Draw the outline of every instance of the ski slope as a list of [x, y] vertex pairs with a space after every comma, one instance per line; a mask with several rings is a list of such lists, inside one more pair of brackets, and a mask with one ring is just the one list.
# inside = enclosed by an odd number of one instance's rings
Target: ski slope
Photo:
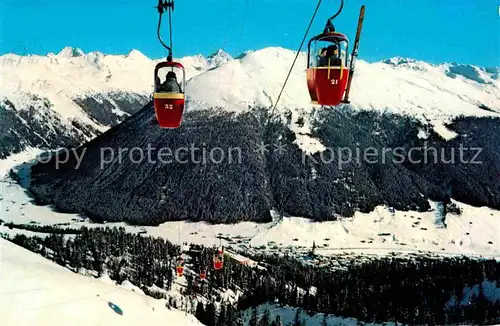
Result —
[[109, 283], [105, 281], [84, 276], [74, 273], [42, 257], [3, 239], [0, 239], [1, 282], [0, 293], [0, 318], [2, 325], [9, 326], [34, 325], [66, 326], [117, 325], [185, 325], [202, 325], [195, 317], [176, 310], [171, 310], [165, 307], [166, 301], [152, 298]]

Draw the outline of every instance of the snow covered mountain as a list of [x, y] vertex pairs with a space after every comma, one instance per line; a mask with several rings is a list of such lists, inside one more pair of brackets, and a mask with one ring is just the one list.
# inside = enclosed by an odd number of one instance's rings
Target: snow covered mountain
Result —
[[[435, 65], [411, 59], [393, 58], [382, 62], [368, 63], [361, 60], [357, 61], [351, 96], [352, 105], [360, 109], [375, 110], [385, 110], [406, 115], [444, 120], [461, 115], [470, 116], [500, 116], [500, 93], [499, 68], [485, 68], [454, 63]], [[249, 105], [269, 106], [273, 105], [282, 86], [295, 55], [293, 51], [282, 48], [270, 48], [254, 51], [250, 51], [224, 65], [193, 78], [189, 86], [189, 96], [192, 107], [216, 106], [245, 109]], [[311, 107], [305, 83], [306, 56], [304, 52], [299, 57], [278, 106], [306, 108]]]
[[[154, 60], [148, 58], [135, 49], [124, 55], [108, 55], [98, 52], [84, 53], [78, 48], [66, 47], [57, 54], [51, 53], [45, 56], [28, 55], [22, 56], [11, 54], [0, 56], [1, 74], [2, 80], [0, 88], [0, 129], [2, 133], [0, 140], [0, 157], [5, 157], [9, 154], [19, 152], [29, 147], [46, 147], [51, 148], [81, 143], [92, 138], [109, 127], [118, 123], [142, 107], [150, 100], [153, 80], [152, 74], [155, 64], [162, 59]], [[201, 55], [191, 56], [179, 59], [185, 65], [187, 79], [230, 60], [232, 56], [220, 50], [206, 58]]]
[[[144, 106], [150, 99], [152, 88], [152, 71], [156, 62], [134, 49], [125, 55], [107, 55], [99, 52], [83, 53], [79, 48], [66, 47], [57, 54], [20, 56], [12, 54], [0, 56], [2, 82], [0, 88], [0, 128], [3, 132], [0, 141], [0, 157], [19, 152], [28, 147], [55, 147], [82, 143], [124, 119]], [[485, 68], [455, 63], [435, 65], [407, 58], [396, 57], [381, 62], [371, 63], [358, 61], [351, 96], [353, 106], [360, 109], [386, 111], [414, 116], [434, 124], [436, 131], [445, 130], [442, 124], [455, 116], [500, 116], [500, 95], [499, 68]], [[200, 55], [186, 57], [179, 59], [186, 67], [188, 82], [188, 109], [216, 107], [240, 111], [251, 105], [270, 106], [274, 104], [295, 55], [293, 51], [282, 48], [271, 47], [255, 51], [249, 51], [234, 59], [222, 49], [207, 57]], [[305, 83], [305, 54], [301, 53], [278, 107], [311, 109]]]
[[[66, 48], [58, 54], [22, 57], [11, 55], [1, 57], [4, 79], [9, 82], [2, 85], [3, 102], [1, 114], [5, 117], [0, 125], [3, 131], [0, 143], [1, 155], [22, 151], [26, 147], [55, 147], [81, 144], [140, 108], [149, 98], [152, 88], [151, 72], [156, 62], [134, 50], [124, 56], [106, 55], [96, 52], [85, 54], [80, 49]], [[459, 121], [453, 126], [444, 124], [461, 116], [473, 116], [500, 117], [500, 91], [497, 67], [489, 69], [454, 63], [435, 65], [411, 59], [394, 58], [375, 63], [358, 62], [352, 92], [353, 107], [363, 112], [370, 111], [378, 113], [387, 111], [420, 120], [424, 125], [411, 124], [419, 139], [429, 138], [429, 125], [443, 138], [450, 140], [457, 137], [456, 141], [448, 145], [440, 143], [444, 148], [469, 140], [473, 146], [487, 146], [493, 158], [500, 152], [491, 140], [478, 133], [471, 136], [476, 128], [490, 128], [492, 133], [498, 126], [497, 120]], [[234, 59], [221, 50], [206, 58], [200, 55], [179, 59], [186, 67], [188, 78], [188, 112], [186, 122], [209, 124], [212, 118], [203, 113], [196, 115], [198, 110], [219, 107], [224, 111], [244, 111], [250, 106], [269, 107], [273, 105], [295, 55], [293, 51], [281, 48], [266, 48], [258, 51], [249, 51]], [[338, 146], [339, 140], [335, 135], [337, 128], [344, 128], [344, 135], [351, 134], [368, 147], [365, 134], [380, 137], [390, 144], [414, 140], [410, 138], [392, 139], [387, 134], [387, 128], [399, 133], [398, 119], [393, 116], [380, 134], [378, 117], [373, 116], [363, 121], [349, 121], [354, 118], [323, 114], [323, 118], [339, 126], [333, 130], [316, 119], [317, 130], [311, 130], [314, 108], [310, 103], [305, 84], [305, 53], [301, 55], [278, 106], [282, 113], [293, 113], [287, 127], [295, 134], [289, 146], [298, 145], [302, 151], [321, 152], [329, 143]], [[457, 177], [449, 170], [450, 175], [434, 172], [444, 188], [452, 180], [470, 185], [472, 176], [470, 168], [467, 177]], [[473, 200], [470, 204], [487, 204], [496, 208], [498, 201], [485, 190], [485, 194]], [[405, 201], [398, 201], [396, 207], [414, 207], [414, 197], [420, 202], [418, 186]], [[155, 119], [150, 106], [133, 121], [149, 121]], [[142, 137], [140, 143], [150, 138], [163, 142], [167, 136], [150, 131], [147, 137]], [[494, 174], [496, 158], [492, 159], [489, 173], [477, 168], [478, 177]], [[300, 208], [292, 213], [302, 216], [317, 216], [309, 210]], [[144, 132], [145, 128], [132, 122], [122, 129], [132, 128]], [[455, 198], [468, 198], [466, 193], [455, 188]], [[221, 130], [233, 130], [230, 123], [222, 120]], [[380, 198], [388, 199], [389, 195], [379, 194], [372, 204], [380, 204]], [[431, 174], [422, 167], [418, 167], [424, 180]], [[254, 123], [243, 117], [242, 122], [246, 127]], [[437, 196], [441, 198], [446, 190], [442, 188]], [[417, 203], [417, 207], [428, 207], [427, 203]], [[197, 138], [195, 129], [188, 136]], [[363, 190], [364, 179], [360, 178], [359, 184]], [[297, 116], [306, 120], [299, 125]], [[201, 142], [210, 135], [201, 134]], [[318, 110], [322, 112], [338, 112], [335, 110]], [[353, 142], [345, 139], [346, 146]], [[289, 131], [283, 130], [284, 137]]]
[[[332, 110], [322, 110], [320, 124], [305, 123], [300, 127], [296, 118], [277, 132], [287, 146], [287, 154], [256, 155], [253, 146], [259, 144], [265, 134], [250, 116], [200, 110], [219, 106], [225, 111], [243, 112], [249, 105], [270, 107], [274, 102], [294, 56], [293, 52], [280, 47], [248, 52], [234, 59], [220, 50], [208, 57], [200, 55], [182, 58], [189, 76], [187, 124], [181, 130], [165, 132], [147, 123], [154, 118], [150, 104], [112, 132], [102, 134], [88, 146], [90, 151], [83, 163], [85, 173], [74, 173], [72, 169], [56, 173], [40, 166], [34, 171], [32, 189], [36, 196], [56, 205], [37, 206], [22, 187], [3, 174], [26, 158], [14, 163], [1, 158], [30, 147], [55, 147], [82, 144], [142, 108], [150, 99], [152, 70], [155, 62], [135, 50], [124, 56], [84, 53], [80, 49], [66, 48], [58, 54], [22, 57], [11, 55], [1, 56], [2, 84], [0, 90], [0, 188], [7, 190], [0, 196], [2, 219], [22, 223], [37, 221], [48, 225], [57, 223], [77, 227], [91, 223], [75, 213], [88, 211], [112, 221], [139, 219], [166, 217], [153, 222], [161, 226], [125, 226], [132, 232], [142, 231], [177, 241], [220, 244], [216, 234], [225, 233], [224, 245], [233, 244], [244, 250], [248, 249], [241, 239], [246, 238], [251, 246], [279, 252], [293, 246], [305, 251], [316, 238], [319, 254], [330, 255], [346, 251], [377, 255], [394, 251], [411, 252], [424, 251], [455, 255], [498, 255], [499, 185], [495, 178], [500, 170], [499, 120], [472, 117], [500, 117], [499, 69], [451, 63], [436, 65], [405, 58], [393, 58], [377, 63], [358, 62], [352, 93], [353, 106], [362, 112], [343, 116]], [[99, 322], [132, 324], [170, 322], [181, 325], [198, 324], [191, 316], [164, 309], [164, 302], [155, 301], [128, 290], [76, 275], [0, 239], [3, 268], [1, 297], [8, 295], [7, 305], [0, 307], [0, 319], [10, 324], [55, 323], [74, 322], [76, 316], [89, 316]], [[482, 166], [450, 165], [364, 165], [341, 169], [319, 164], [300, 164], [301, 151], [321, 148], [356, 144], [361, 147], [421, 145], [426, 138], [438, 149], [451, 150], [462, 144], [484, 147]], [[110, 164], [105, 173], [95, 167], [102, 163], [90, 152], [114, 146], [181, 145], [187, 141], [210, 146], [246, 144], [245, 164], [231, 167], [224, 166], [156, 165]], [[302, 54], [279, 104], [279, 110], [302, 114], [313, 111], [305, 87], [305, 58]], [[268, 223], [246, 222], [222, 226], [171, 220], [193, 216], [202, 221], [221, 222], [238, 216], [250, 221], [272, 218]], [[451, 135], [449, 142], [442, 139], [426, 125], [395, 116], [372, 114], [363, 110], [390, 112], [410, 116], [431, 124], [439, 135]], [[278, 216], [275, 206], [289, 215]], [[353, 218], [338, 220], [339, 214]], [[27, 178], [19, 183], [27, 187]], [[53, 211], [54, 207], [61, 208], [62, 213]], [[18, 231], [5, 229], [9, 235]]]

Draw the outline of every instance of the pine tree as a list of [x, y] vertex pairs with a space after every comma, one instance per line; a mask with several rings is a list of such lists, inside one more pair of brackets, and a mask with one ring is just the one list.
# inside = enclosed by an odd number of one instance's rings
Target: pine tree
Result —
[[326, 326], [328, 325], [327, 320], [327, 314], [325, 313], [323, 317], [322, 324], [322, 326]]
[[229, 320], [230, 324], [228, 325], [237, 326], [242, 326], [244, 325], [244, 321], [242, 313], [239, 309], [235, 315], [235, 316], [234, 320]]
[[484, 294], [484, 290], [482, 284], [480, 284], [479, 289], [479, 293], [477, 298], [474, 303], [475, 307], [475, 316], [474, 321], [478, 324], [483, 324], [487, 322], [488, 301], [485, 297]]
[[226, 318], [227, 320], [226, 312], [226, 308], [224, 304], [221, 304], [221, 306], [218, 317], [217, 324], [217, 325], [222, 326], [226, 325]]
[[252, 307], [251, 317], [249, 322], [249, 326], [257, 326], [257, 309], [255, 305], [254, 307]]
[[194, 286], [193, 283], [194, 283], [193, 276], [191, 275], [186, 275], [187, 284], [186, 289], [186, 294], [191, 295], [189, 294], [193, 293]]
[[232, 325], [233, 321], [235, 320], [237, 316], [236, 316], [234, 308], [232, 304], [228, 304], [226, 307], [226, 315], [225, 313], [226, 318], [225, 325]]
[[214, 305], [211, 301], [207, 306], [206, 309], [204, 323], [203, 321], [204, 324], [209, 326], [216, 325], [215, 320], [216, 322], [216, 310]]
[[198, 302], [196, 309], [195, 316], [200, 322], [204, 322], [205, 314], [205, 309], [202, 302]]
[[282, 322], [281, 317], [280, 315], [277, 315], [275, 319], [276, 326], [282, 326]]
[[262, 326], [269, 326], [270, 324], [270, 312], [268, 308], [267, 307], [259, 322], [259, 325]]
[[299, 307], [296, 311], [296, 313], [294, 319], [293, 326], [301, 326], [301, 320], [300, 318], [301, 312]]

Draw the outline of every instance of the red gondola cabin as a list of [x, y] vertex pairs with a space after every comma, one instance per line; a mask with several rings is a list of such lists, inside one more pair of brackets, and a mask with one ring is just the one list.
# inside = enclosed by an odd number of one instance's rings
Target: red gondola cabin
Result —
[[[185, 69], [181, 63], [173, 62], [161, 62], [156, 65], [154, 73], [155, 82], [154, 103], [156, 118], [161, 128], [178, 128], [181, 124], [183, 116], [185, 104]], [[179, 73], [182, 73], [181, 82], [177, 80]]]
[[176, 267], [176, 271], [178, 276], [181, 277], [183, 276], [184, 267], [180, 265]]
[[218, 248], [218, 249], [216, 254], [214, 254], [213, 261], [214, 268], [215, 270], [219, 270], [223, 268], [224, 259], [224, 255], [222, 247]]
[[349, 77], [348, 39], [345, 35], [337, 32], [327, 32], [316, 36], [309, 41], [308, 48], [307, 77], [307, 84], [312, 103], [328, 106], [335, 106], [342, 102]]
[[177, 259], [176, 266], [176, 272], [179, 278], [183, 276], [184, 268], [184, 259], [182, 257], [178, 257]]

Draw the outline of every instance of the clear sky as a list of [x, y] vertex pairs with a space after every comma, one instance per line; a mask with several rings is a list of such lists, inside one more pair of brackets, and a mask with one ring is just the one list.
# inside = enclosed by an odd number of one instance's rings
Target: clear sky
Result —
[[[360, 4], [366, 4], [365, 23], [360, 46], [359, 58], [372, 62], [395, 56], [409, 57], [434, 63], [455, 61], [483, 66], [500, 66], [500, 19], [499, 10], [500, 0], [346, 0], [343, 12], [336, 20], [336, 28], [354, 39]], [[80, 47], [84, 52], [99, 51], [106, 53], [123, 54], [135, 48], [153, 59], [165, 56], [165, 52], [156, 39], [156, 27], [158, 16], [155, 7], [158, 0], [0, 0], [0, 54], [12, 52], [20, 54], [58, 52], [65, 46]], [[175, 0], [176, 8], [173, 14], [174, 40], [174, 57], [201, 53], [207, 55], [222, 47], [232, 55], [269, 46], [281, 46], [295, 50], [299, 44], [316, 4], [316, 0]], [[319, 33], [322, 29], [326, 19], [337, 10], [340, 0], [324, 0], [309, 36]], [[168, 36], [168, 29], [165, 24], [164, 33]]]

